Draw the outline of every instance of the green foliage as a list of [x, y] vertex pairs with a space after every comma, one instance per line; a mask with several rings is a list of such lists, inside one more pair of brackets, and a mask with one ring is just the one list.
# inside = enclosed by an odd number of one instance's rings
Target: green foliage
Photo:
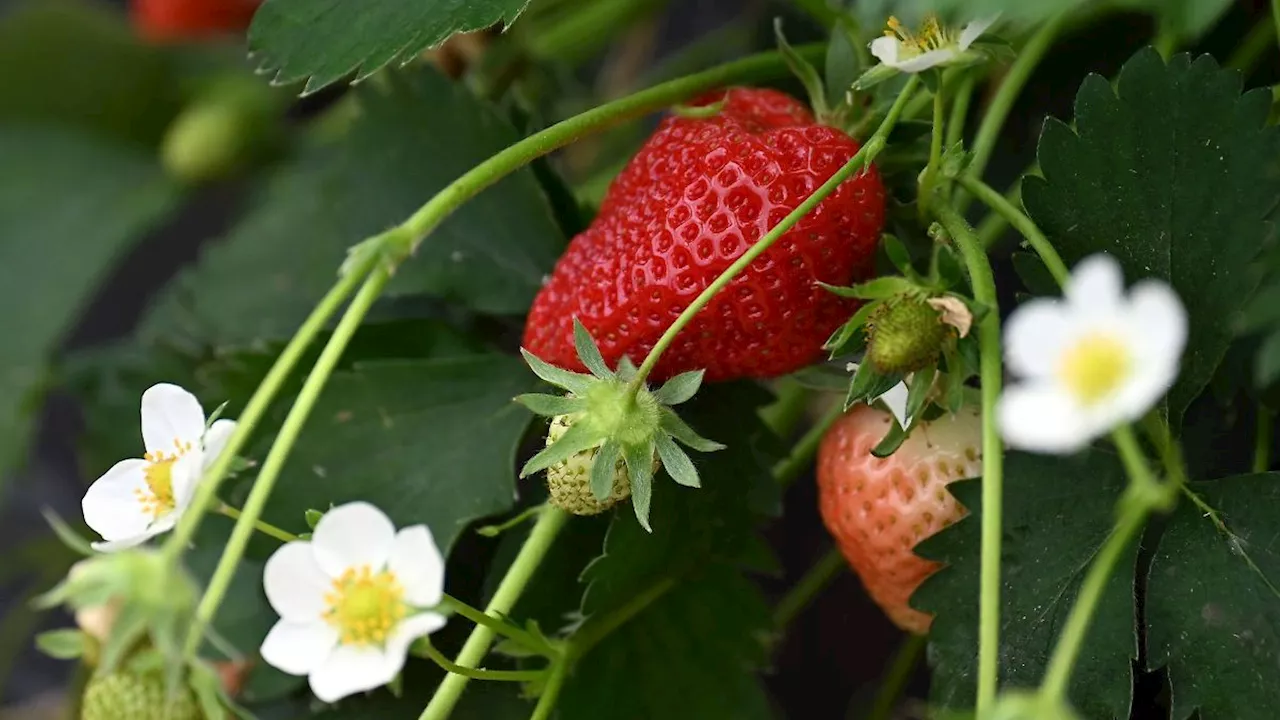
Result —
[[[1112, 530], [1114, 505], [1127, 480], [1115, 456], [1099, 450], [1080, 457], [1060, 458], [1011, 453], [1006, 458], [1003, 518], [1001, 637], [1001, 687], [1036, 687], [1076, 596], [1086, 567]], [[978, 643], [978, 604], [982, 507], [979, 481], [951, 485], [952, 492], [972, 515], [920, 545], [918, 554], [949, 564], [914, 593], [912, 605], [937, 615], [930, 635], [934, 701], [956, 711], [972, 707], [975, 696]], [[1074, 705], [1089, 718], [1128, 718], [1131, 698], [1131, 660], [1137, 656], [1134, 595], [1135, 546], [1110, 580], [1086, 640], [1086, 649], [1073, 674], [1070, 696]]]
[[1280, 149], [1276, 129], [1265, 127], [1271, 93], [1259, 90], [1241, 95], [1239, 74], [1221, 70], [1211, 57], [1176, 56], [1167, 66], [1153, 49], [1138, 53], [1121, 71], [1115, 91], [1101, 76], [1088, 76], [1077, 95], [1075, 130], [1055, 120], [1046, 125], [1038, 151], [1044, 178], [1026, 177], [1022, 190], [1026, 206], [1069, 265], [1094, 252], [1108, 252], [1120, 261], [1130, 282], [1149, 277], [1168, 280], [1181, 297], [1189, 313], [1190, 332], [1180, 378], [1169, 395], [1170, 412], [1175, 421], [1209, 381], [1232, 339], [1231, 320], [1247, 301], [1255, 283], [1248, 273], [1269, 232], [1265, 219], [1280, 191], [1270, 158]]
[[368, 76], [387, 64], [409, 62], [426, 49], [438, 46], [453, 34], [482, 29], [498, 23], [512, 24], [530, 0], [382, 0], [354, 3], [343, 0], [271, 0], [258, 11], [249, 32], [250, 46], [265, 71], [274, 71], [276, 83], [292, 83], [305, 80], [304, 93], [314, 92], [350, 74], [355, 81]]
[[[404, 220], [450, 181], [518, 139], [514, 130], [485, 106], [429, 68], [388, 75], [385, 83], [369, 83], [356, 90], [350, 106], [333, 110], [356, 116], [340, 137], [326, 141], [313, 138], [297, 159], [274, 175], [248, 216], [203, 258], [199, 266], [176, 281], [145, 322], [143, 336], [224, 348], [288, 338], [334, 281], [349, 246]], [[531, 171], [523, 169], [482, 193], [446, 220], [399, 270], [387, 292], [388, 297], [429, 294], [484, 313], [517, 315], [525, 311], [565, 241], [554, 220], [548, 202]]]
[[1168, 666], [1172, 692], [1174, 720], [1187, 719], [1198, 709], [1203, 720], [1262, 720], [1273, 717], [1280, 704], [1280, 686], [1273, 680], [1280, 659], [1280, 546], [1280, 474], [1269, 473], [1230, 477], [1207, 483], [1193, 483], [1190, 487], [1218, 511], [1225, 526], [1220, 529], [1192, 503], [1184, 501], [1171, 520], [1153, 560], [1147, 580], [1146, 608], [1148, 663], [1152, 669]]
[[46, 363], [92, 292], [122, 252], [174, 205], [180, 195], [154, 162], [131, 149], [71, 131], [45, 127], [0, 125], [0, 254], [0, 307], [5, 307], [5, 340], [0, 346], [0, 470], [9, 465], [26, 446], [26, 416], [46, 378]]

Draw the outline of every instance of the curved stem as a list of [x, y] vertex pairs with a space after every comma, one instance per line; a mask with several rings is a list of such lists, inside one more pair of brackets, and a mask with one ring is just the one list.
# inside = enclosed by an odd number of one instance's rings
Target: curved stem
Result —
[[882, 683], [873, 707], [869, 715], [869, 720], [889, 720], [892, 716], [892, 712], [910, 677], [927, 642], [927, 636], [910, 633], [904, 638], [893, 659], [889, 672]]
[[445, 594], [441, 604], [476, 624], [485, 627], [493, 633], [516, 641], [530, 651], [545, 655], [543, 645], [527, 632], [477, 609], [453, 596]]
[[846, 561], [839, 548], [832, 547], [805, 574], [775, 606], [774, 617], [774, 627], [779, 630], [785, 629], [847, 565]]
[[996, 406], [1001, 389], [1002, 375], [999, 313], [993, 274], [985, 251], [973, 230], [952, 205], [940, 202], [935, 213], [960, 250], [968, 270], [975, 300], [986, 306], [987, 312], [977, 328], [979, 342], [983, 452], [979, 651], [977, 713], [983, 717], [994, 703], [998, 674], [1000, 594], [1000, 565], [1002, 536], [1003, 450], [996, 423]]
[[[301, 540], [299, 536], [260, 520], [255, 520], [252, 524], [254, 529], [266, 535], [285, 543]], [[238, 520], [242, 515], [241, 511], [225, 503], [221, 503], [216, 510], [218, 513], [234, 520]]]
[[787, 457], [777, 462], [771, 471], [775, 481], [784, 487], [791, 484], [809, 465], [813, 459], [827, 431], [844, 413], [843, 403], [837, 401], [795, 445]]
[[246, 405], [223, 451], [208, 470], [198, 486], [192, 503], [163, 547], [164, 554], [174, 563], [191, 540], [203, 516], [216, 500], [217, 491], [232, 463], [311, 342], [365, 278], [372, 268], [375, 258], [369, 257], [349, 269], [319, 303], [279, 356]]
[[[540, 515], [529, 536], [499, 585], [486, 610], [487, 615], [507, 614], [512, 609], [569, 517], [567, 513], [552, 506], [547, 506]], [[420, 716], [420, 720], [445, 720], [451, 713], [470, 679], [462, 675], [450, 674], [441, 682], [430, 702]], [[493, 629], [479, 624], [472, 632], [456, 659], [457, 665], [474, 667], [486, 654], [495, 636]]]
[[531, 720], [550, 720], [561, 690], [567, 678], [570, 662], [567, 658], [561, 658], [552, 665], [547, 683], [531, 716]]
[[1041, 259], [1060, 286], [1065, 286], [1070, 276], [1070, 272], [1052, 244], [1034, 222], [1008, 199], [992, 188], [976, 176], [966, 174], [957, 178], [957, 182], [977, 199], [985, 204], [1009, 222], [1028, 242]]
[[213, 619], [224, 596], [276, 480], [313, 407], [347, 345], [390, 277], [389, 269], [381, 265], [369, 276], [334, 331], [303, 386], [264, 462], [207, 588], [197, 608], [184, 650], [188, 658], [194, 655], [206, 628]]
[[663, 354], [679, 333], [709, 302], [720, 291], [802, 219], [812, 211], [844, 182], [871, 162], [884, 147], [889, 133], [896, 124], [908, 99], [913, 95], [919, 83], [919, 77], [912, 75], [879, 128], [849, 161], [741, 256], [694, 299], [659, 339], [645, 359], [630, 386], [631, 397], [639, 390]]
[[[984, 173], [1000, 134], [1016, 100], [1071, 15], [1070, 10], [1059, 13], [1038, 29], [1027, 41], [1001, 83], [984, 116], [975, 137], [971, 161], [968, 172], [980, 178]], [[955, 204], [962, 210], [967, 206], [967, 202], [959, 196]]]
[[1239, 70], [1246, 75], [1250, 74], [1256, 64], [1268, 51], [1273, 49], [1277, 38], [1277, 33], [1280, 22], [1275, 20], [1273, 16], [1269, 16], [1255, 24], [1249, 33], [1237, 46], [1235, 50], [1223, 66], [1228, 69]]
[[945, 142], [948, 147], [955, 145], [963, 140], [965, 127], [978, 77], [975, 73], [970, 72], [965, 74], [955, 91], [950, 115], [947, 124], [947, 130]]
[[512, 671], [495, 671], [463, 667], [452, 662], [430, 643], [430, 639], [425, 637], [414, 644], [413, 651], [433, 661], [448, 673], [464, 676], [473, 679], [493, 681], [526, 682], [538, 680], [546, 675], [547, 670]]
[[933, 197], [933, 189], [940, 169], [945, 128], [944, 120], [945, 110], [945, 101], [941, 79], [939, 79], [934, 95], [929, 162], [920, 178], [917, 204], [920, 218], [924, 221], [928, 216], [928, 207]]

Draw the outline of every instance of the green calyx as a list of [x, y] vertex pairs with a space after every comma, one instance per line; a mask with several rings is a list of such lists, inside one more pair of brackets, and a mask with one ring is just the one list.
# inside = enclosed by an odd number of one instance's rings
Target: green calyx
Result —
[[596, 514], [631, 496], [637, 521], [648, 531], [653, 476], [660, 466], [678, 483], [690, 487], [701, 487], [697, 471], [680, 444], [706, 453], [724, 446], [697, 435], [670, 407], [692, 399], [701, 385], [702, 370], [677, 375], [656, 390], [630, 387], [637, 368], [624, 357], [616, 371], [610, 370], [587, 330], [575, 320], [574, 332], [576, 351], [590, 374], [577, 373], [552, 366], [528, 352], [521, 350], [531, 369], [543, 380], [567, 391], [567, 395], [527, 394], [514, 399], [537, 414], [554, 418], [545, 449], [530, 459], [521, 470], [521, 478], [546, 469], [553, 503], [574, 514]]
[[867, 322], [868, 343], [867, 358], [878, 370], [888, 373], [911, 373], [936, 363], [943, 350], [944, 343], [951, 338], [952, 332], [949, 326], [944, 324], [940, 312], [927, 303], [924, 298], [912, 295], [904, 295], [886, 302], [879, 306]]

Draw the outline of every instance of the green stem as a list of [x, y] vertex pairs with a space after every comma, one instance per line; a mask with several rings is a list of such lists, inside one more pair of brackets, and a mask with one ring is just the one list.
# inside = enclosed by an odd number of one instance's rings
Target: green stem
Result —
[[1254, 473], [1260, 473], [1267, 472], [1271, 465], [1271, 454], [1274, 416], [1271, 410], [1259, 403], [1257, 409], [1255, 447], [1252, 469]]
[[[569, 517], [567, 513], [548, 505], [542, 512], [517, 556], [501, 581], [485, 612], [489, 615], [503, 615], [511, 611]], [[469, 680], [464, 675], [450, 674], [444, 678], [430, 702], [420, 716], [420, 720], [443, 720], [449, 716], [459, 700]], [[486, 654], [495, 636], [494, 630], [484, 625], [476, 625], [456, 659], [459, 666], [475, 667]]]
[[839, 548], [831, 548], [804, 575], [775, 606], [773, 626], [779, 630], [785, 629], [820, 593], [834, 578], [847, 568], [847, 563]]
[[1171, 24], [1165, 21], [1161, 21], [1157, 30], [1157, 34], [1153, 41], [1153, 46], [1163, 59], [1166, 61], [1173, 55], [1182, 40], [1179, 35]]
[[206, 628], [213, 619], [229, 585], [276, 480], [313, 407], [347, 345], [390, 277], [390, 269], [380, 265], [366, 280], [337, 326], [304, 384], [264, 462], [207, 588], [196, 610], [195, 618], [186, 641], [185, 652], [188, 658], [194, 656]]
[[1276, 31], [1276, 37], [1280, 40], [1280, 0], [1272, 0], [1271, 5], [1273, 20]]
[[[1042, 26], [1029, 38], [1001, 83], [986, 112], [976, 133], [968, 173], [978, 177], [983, 175], [1005, 123], [1019, 95], [1071, 16], [1070, 10], [1059, 13]], [[962, 210], [968, 205], [963, 196], [957, 196], [956, 206]]]
[[893, 710], [909, 679], [927, 642], [927, 636], [910, 633], [904, 639], [896, 652], [889, 671], [881, 685], [871, 712], [868, 716], [869, 720], [889, 720], [892, 716]]
[[173, 563], [189, 544], [196, 531], [203, 516], [216, 500], [217, 492], [231, 465], [310, 344], [365, 278], [372, 268], [375, 258], [370, 257], [348, 270], [324, 297], [281, 353], [246, 405], [223, 451], [208, 470], [197, 488], [195, 497], [162, 550]]
[[550, 671], [550, 675], [532, 715], [530, 720], [550, 720], [561, 690], [566, 680], [570, 666], [570, 660], [562, 657], [553, 664]]
[[499, 524], [484, 526], [477, 529], [476, 533], [484, 537], [496, 537], [540, 515], [545, 506], [545, 503], [527, 508], [511, 518]]
[[473, 679], [493, 681], [520, 682], [528, 682], [537, 680], [545, 677], [547, 673], [546, 669], [523, 671], [495, 671], [463, 667], [452, 662], [431, 644], [428, 638], [424, 638], [414, 644], [413, 649], [414, 653], [424, 655], [449, 673]]
[[843, 403], [837, 401], [795, 445], [787, 457], [777, 462], [772, 470], [774, 480], [784, 487], [791, 484], [808, 467], [815, 455], [827, 431], [844, 413]]
[[957, 178], [958, 183], [977, 199], [988, 206], [1012, 225], [1028, 242], [1041, 259], [1060, 286], [1065, 286], [1070, 278], [1070, 272], [1052, 244], [1034, 222], [1011, 202], [976, 176], [966, 174]]
[[934, 96], [929, 161], [924, 171], [920, 177], [918, 195], [918, 207], [919, 215], [923, 222], [928, 216], [928, 206], [933, 197], [933, 189], [940, 169], [945, 128], [944, 120], [945, 110], [945, 99], [942, 86], [941, 78], [939, 78]]
[[977, 713], [983, 717], [994, 704], [998, 673], [1000, 594], [1000, 563], [1002, 534], [1003, 450], [996, 422], [996, 406], [1001, 390], [1002, 376], [999, 311], [993, 274], [983, 246], [971, 227], [951, 204], [939, 203], [936, 215], [960, 250], [968, 270], [975, 300], [988, 309], [977, 329], [979, 339], [983, 456], [979, 648]]
[[[275, 526], [260, 520], [256, 520], [252, 522], [253, 528], [266, 535], [286, 543], [301, 540], [298, 536]], [[242, 515], [241, 511], [229, 505], [222, 503], [216, 510], [216, 512], [234, 520], [238, 520]]]
[[774, 383], [775, 401], [760, 409], [759, 414], [763, 422], [780, 438], [788, 439], [807, 408], [810, 397], [809, 389], [795, 379], [783, 377]]
[[978, 78], [975, 73], [966, 73], [957, 87], [953, 98], [951, 112], [947, 123], [946, 146], [951, 147], [962, 141], [972, 99]]
[[512, 639], [531, 651], [542, 653], [544, 643], [539, 642], [529, 633], [477, 609], [453, 596], [445, 594], [443, 599], [442, 606], [446, 607], [476, 624], [486, 628], [494, 634]]
[[1257, 22], [1245, 38], [1240, 43], [1224, 65], [1227, 69], [1238, 70], [1248, 75], [1258, 62], [1273, 46], [1277, 39], [1277, 27], [1280, 23], [1273, 21], [1273, 17], [1268, 17], [1261, 21]]
[[878, 129], [849, 161], [749, 249], [697, 296], [660, 338], [644, 360], [630, 386], [632, 397], [641, 388], [663, 354], [679, 333], [710, 301], [721, 290], [849, 178], [869, 164], [884, 147], [888, 135], [896, 124], [906, 103], [919, 84], [919, 77], [912, 75]]
[[[1002, 236], [1009, 225], [1008, 220], [997, 212], [992, 212], [987, 214], [977, 228], [977, 232], [984, 247], [991, 249]], [[1003, 196], [1009, 203], [1015, 207], [1021, 203], [1021, 188], [1024, 177], [1019, 177], [1010, 187]]]

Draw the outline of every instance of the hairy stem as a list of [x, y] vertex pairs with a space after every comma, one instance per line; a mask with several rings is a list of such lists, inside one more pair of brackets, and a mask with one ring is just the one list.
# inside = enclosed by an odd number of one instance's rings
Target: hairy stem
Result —
[[[553, 506], [545, 506], [520, 551], [500, 583], [485, 611], [486, 615], [495, 616], [509, 613], [519, 598], [569, 517], [567, 513]], [[420, 716], [420, 720], [443, 720], [451, 714], [469, 681], [466, 676], [451, 673], [444, 678], [431, 700]], [[458, 666], [474, 667], [483, 659], [495, 637], [494, 629], [484, 625], [476, 625], [455, 661]]]
[[1002, 534], [1003, 450], [996, 423], [996, 405], [1001, 391], [1002, 371], [999, 316], [995, 285], [991, 267], [980, 240], [954, 206], [939, 202], [936, 212], [938, 218], [960, 250], [966, 265], [976, 301], [986, 306], [987, 312], [977, 328], [979, 342], [983, 452], [979, 651], [977, 713], [982, 717], [994, 704], [998, 674], [1000, 596], [1000, 565]]
[[719, 292], [803, 218], [811, 212], [844, 182], [871, 163], [885, 146], [888, 135], [896, 124], [908, 99], [913, 95], [919, 84], [919, 77], [912, 75], [880, 126], [853, 157], [811, 195], [751, 247], [696, 297], [659, 339], [640, 367], [631, 385], [632, 397], [641, 388], [663, 354], [679, 333], [710, 301]]
[[977, 199], [988, 206], [1006, 220], [1024, 237], [1041, 259], [1060, 286], [1065, 286], [1070, 276], [1070, 272], [1052, 244], [1034, 222], [1007, 198], [996, 191], [976, 176], [966, 174], [957, 178], [958, 183]]

